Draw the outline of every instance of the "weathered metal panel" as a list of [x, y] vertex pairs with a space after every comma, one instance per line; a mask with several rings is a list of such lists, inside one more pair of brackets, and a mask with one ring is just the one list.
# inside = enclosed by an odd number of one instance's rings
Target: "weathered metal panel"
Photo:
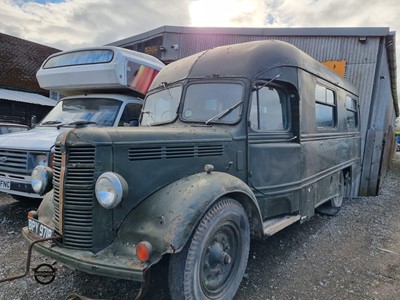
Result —
[[[379, 191], [380, 178], [382, 178], [385, 174], [390, 160], [385, 156], [390, 155], [390, 150], [392, 147], [392, 139], [394, 138], [389, 136], [394, 134], [390, 129], [394, 127], [393, 116], [394, 112], [393, 110], [390, 77], [386, 51], [380, 51], [379, 60], [377, 64], [378, 69], [375, 75], [372, 95], [369, 109], [368, 128], [373, 128], [378, 131], [374, 139], [367, 139], [365, 143], [372, 143], [373, 151], [366, 147], [364, 153], [364, 159], [363, 163], [364, 167], [362, 173], [361, 190], [366, 193], [363, 195], [376, 195]], [[365, 179], [368, 172], [368, 180]]]
[[347, 78], [358, 88], [360, 100], [360, 130], [362, 138], [362, 153], [363, 151], [365, 144], [366, 132], [369, 127], [369, 114], [371, 107], [371, 101], [372, 93], [373, 89], [374, 77], [376, 66], [375, 64], [354, 64], [349, 66], [346, 72], [347, 74]]
[[[375, 141], [375, 135], [372, 140], [368, 138], [367, 131], [371, 129], [386, 131], [393, 122], [392, 117], [397, 108], [393, 108], [394, 99], [393, 90], [393, 78], [390, 68], [394, 62], [388, 62], [387, 54], [384, 47], [380, 50], [381, 43], [393, 41], [394, 34], [390, 33], [388, 28], [285, 28], [281, 29], [261, 28], [205, 28], [173, 27], [167, 26], [154, 31], [160, 34], [164, 34], [164, 46], [166, 50], [163, 54], [164, 59], [170, 61], [185, 57], [204, 50], [219, 46], [258, 40], [281, 40], [292, 44], [307, 53], [318, 61], [325, 61], [346, 60], [345, 77], [359, 89], [360, 109], [360, 130], [362, 139], [361, 144], [362, 155], [372, 156], [367, 143], [379, 144], [384, 141]], [[371, 166], [365, 163], [372, 163], [372, 157], [363, 159], [364, 163], [364, 170], [368, 170], [368, 175], [379, 176], [378, 174], [369, 174]], [[368, 186], [369, 182], [363, 175], [361, 181]], [[179, 45], [179, 49], [172, 49], [172, 45]], [[374, 189], [366, 187], [368, 191]], [[133, 36], [131, 42], [135, 43]], [[386, 164], [382, 158], [381, 163]], [[386, 166], [382, 165], [384, 171]]]
[[381, 165], [382, 152], [383, 148], [383, 137], [384, 139], [385, 132], [381, 131], [376, 131], [372, 153], [367, 153], [368, 156], [369, 154], [372, 158], [370, 168], [370, 172], [367, 192], [369, 196], [370, 195], [376, 195], [378, 192], [379, 184], [380, 176], [379, 178], [379, 173]]
[[383, 178], [386, 174], [389, 167], [390, 161], [393, 156], [395, 149], [395, 141], [394, 130], [392, 126], [390, 125], [388, 129], [384, 138], [383, 144], [384, 146], [382, 156], [382, 160], [381, 164], [382, 166], [380, 172], [380, 178]]
[[[364, 157], [362, 169], [360, 188], [359, 192], [361, 196], [362, 195], [368, 195], [368, 184], [370, 177], [370, 170], [372, 162], [372, 157], [370, 156], [366, 156], [368, 157]], [[373, 148], [375, 143], [375, 139], [376, 131], [372, 129], [367, 131], [366, 140], [366, 141], [370, 141], [366, 144], [365, 151], [369, 153], [373, 153]]]
[[370, 125], [374, 126], [378, 129], [386, 130], [389, 124], [391, 117], [392, 110], [393, 112], [391, 98], [392, 100], [392, 95], [390, 87], [390, 79], [389, 68], [388, 68], [386, 51], [383, 51], [381, 58], [382, 62], [380, 65], [380, 69], [377, 75], [375, 84], [376, 88], [376, 92], [374, 106], [375, 106], [372, 111], [373, 115], [372, 116]]

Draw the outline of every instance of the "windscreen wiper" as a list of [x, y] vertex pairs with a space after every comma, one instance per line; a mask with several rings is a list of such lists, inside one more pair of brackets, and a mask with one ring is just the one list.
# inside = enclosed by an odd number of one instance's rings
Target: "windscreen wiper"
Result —
[[244, 102], [242, 101], [239, 102], [228, 108], [216, 115], [206, 121], [205, 124], [207, 125], [211, 122], [217, 119], [219, 120], [220, 119], [227, 115], [235, 109], [241, 104]]
[[64, 126], [75, 125], [80, 126], [93, 124], [97, 124], [97, 123], [93, 121], [79, 120], [77, 121], [72, 122], [68, 123], [60, 124], [57, 126], [57, 129], [59, 129]]
[[60, 124], [61, 122], [62, 121], [58, 121], [50, 120], [51, 121], [47, 121], [40, 124], [41, 125], [51, 125]]

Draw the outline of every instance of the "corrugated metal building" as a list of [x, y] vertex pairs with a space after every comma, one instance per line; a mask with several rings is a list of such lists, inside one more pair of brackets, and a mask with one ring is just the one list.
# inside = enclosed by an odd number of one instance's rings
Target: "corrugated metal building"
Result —
[[395, 42], [395, 33], [386, 27], [358, 28], [207, 28], [164, 26], [145, 33], [115, 42], [110, 44], [150, 54], [167, 63], [216, 46], [259, 40], [274, 39], [289, 42], [318, 60], [342, 68], [343, 75], [353, 83], [359, 89], [360, 97], [360, 104], [363, 166], [360, 182], [360, 195], [376, 195], [379, 190], [380, 180], [385, 174], [394, 151], [394, 129], [396, 119], [399, 115], [397, 85]]
[[60, 50], [35, 43], [5, 34], [0, 33], [0, 120], [5, 121], [16, 122], [31, 125], [31, 117], [36, 115], [37, 121], [41, 120], [54, 106], [58, 102], [47, 97], [50, 92], [40, 88], [35, 75], [42, 63], [49, 55], [60, 51]]
[[52, 99], [36, 93], [31, 93], [20, 91], [0, 88], [0, 121], [5, 122], [3, 121], [25, 124], [31, 126], [32, 124], [32, 116], [35, 116], [37, 121], [42, 119], [57, 103], [57, 100]]

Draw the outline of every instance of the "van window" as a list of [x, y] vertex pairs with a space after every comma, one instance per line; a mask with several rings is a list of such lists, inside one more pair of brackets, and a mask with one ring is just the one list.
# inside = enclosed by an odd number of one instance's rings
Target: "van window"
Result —
[[242, 113], [242, 108], [244, 87], [240, 84], [236, 83], [217, 82], [213, 83], [194, 83], [189, 85], [184, 98], [182, 112], [181, 116], [183, 121], [189, 122], [216, 123], [233, 124], [239, 121]]
[[349, 96], [346, 96], [345, 100], [346, 112], [346, 124], [348, 128], [357, 128], [358, 126], [358, 105], [357, 100], [354, 99]]
[[118, 126], [138, 126], [138, 121], [140, 114], [142, 105], [139, 103], [128, 103], [125, 107], [120, 120]]
[[250, 122], [252, 130], [273, 131], [281, 131], [289, 129], [289, 107], [288, 94], [277, 88], [273, 87], [264, 87], [258, 88], [256, 87], [252, 94], [250, 117]]
[[317, 127], [334, 127], [335, 125], [336, 108], [335, 95], [334, 91], [327, 88], [321, 85], [317, 84], [315, 90], [315, 97], [316, 105], [315, 103], [316, 115], [316, 121]]

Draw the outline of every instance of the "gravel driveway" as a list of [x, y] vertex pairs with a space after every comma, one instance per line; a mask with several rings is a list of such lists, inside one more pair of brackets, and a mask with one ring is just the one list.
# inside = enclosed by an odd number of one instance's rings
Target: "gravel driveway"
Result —
[[[252, 241], [247, 272], [235, 300], [261, 299], [400, 299], [400, 154], [397, 153], [390, 170], [384, 180], [379, 196], [347, 200], [337, 217], [317, 216], [303, 224], [295, 224], [264, 241]], [[58, 271], [56, 279], [50, 285], [39, 285], [31, 275], [11, 282], [0, 283], [0, 300], [21, 299], [64, 299], [72, 292], [98, 299], [133, 299], [139, 287], [137, 283], [98, 277], [71, 270], [59, 264], [54, 264]], [[36, 208], [35, 203], [21, 203], [0, 192], [0, 278], [7, 276], [20, 274], [24, 272], [27, 247], [20, 233], [21, 229], [26, 223], [26, 215], [28, 211]], [[165, 281], [151, 290], [148, 299], [169, 299]], [[34, 253], [32, 260], [32, 267], [45, 262], [52, 265], [53, 261]], [[166, 274], [161, 268], [156, 272], [158, 279], [166, 278]]]

